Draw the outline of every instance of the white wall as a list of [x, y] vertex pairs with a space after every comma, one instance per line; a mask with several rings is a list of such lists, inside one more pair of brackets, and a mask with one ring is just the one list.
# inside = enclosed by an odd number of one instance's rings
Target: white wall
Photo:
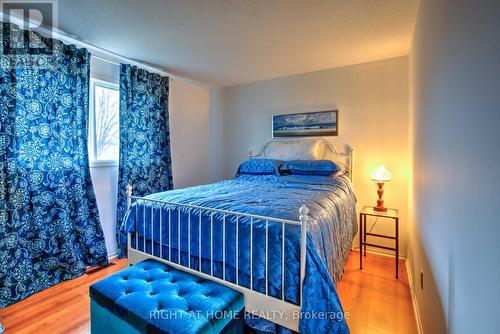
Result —
[[[376, 194], [376, 187], [370, 179], [370, 173], [383, 162], [393, 175], [393, 181], [387, 184], [385, 198], [387, 206], [398, 208], [401, 213], [401, 247], [404, 255], [406, 244], [406, 225], [408, 185], [408, 56], [392, 59], [275, 79], [221, 89], [211, 91], [211, 115], [214, 119], [212, 130], [214, 142], [212, 152], [222, 152], [215, 161], [213, 179], [233, 177], [239, 163], [246, 158], [248, 149], [256, 151], [267, 141], [271, 140], [271, 120], [273, 114], [291, 113], [335, 109], [339, 109], [339, 136], [332, 139], [341, 149], [346, 143], [355, 149], [354, 170], [354, 183], [358, 199], [358, 207], [375, 204]], [[386, 221], [379, 221], [374, 231], [386, 233], [394, 233], [394, 227]]]
[[209, 90], [178, 78], [171, 81], [170, 96], [170, 123], [172, 159], [172, 165], [174, 180], [174, 188], [181, 188], [194, 185], [209, 183], [210, 173], [209, 157], [210, 143], [209, 96]]
[[210, 90], [210, 104], [209, 108], [210, 118], [210, 180], [213, 182], [226, 178], [224, 159], [226, 155], [225, 150], [226, 145], [224, 135], [225, 120], [224, 117], [224, 88], [214, 88]]
[[500, 39], [500, 1], [442, 0], [422, 0], [417, 20], [410, 58], [411, 78], [411, 99], [410, 142], [414, 154], [412, 158], [413, 178], [410, 189], [410, 226], [409, 261], [414, 281], [418, 282], [420, 267], [424, 273], [424, 289], [415, 291], [425, 333], [499, 333], [498, 323], [500, 292], [500, 241], [500, 220], [498, 216], [500, 180], [498, 174], [500, 170]]
[[118, 167], [91, 167], [90, 171], [93, 184], [102, 227], [109, 257], [113, 257], [117, 255], [118, 250], [116, 240], [116, 215], [117, 193], [118, 180], [117, 179]]
[[[169, 102], [169, 114], [172, 163], [174, 187], [179, 188], [197, 184], [208, 183], [210, 171], [209, 162], [209, 93], [208, 89], [204, 88], [180, 78], [175, 78], [170, 81]], [[116, 224], [117, 180], [118, 167], [91, 167], [91, 173], [105, 239], [109, 256], [116, 256], [117, 250], [115, 232]], [[91, 66], [91, 77], [112, 82], [119, 82], [119, 67], [110, 63], [92, 59]]]

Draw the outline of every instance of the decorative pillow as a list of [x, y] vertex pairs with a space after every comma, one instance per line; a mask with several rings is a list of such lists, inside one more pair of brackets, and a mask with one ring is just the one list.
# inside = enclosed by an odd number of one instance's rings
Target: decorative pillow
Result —
[[243, 174], [264, 175], [275, 174], [279, 175], [279, 170], [284, 161], [283, 160], [269, 159], [251, 159], [247, 160], [240, 164], [238, 171], [238, 174]]
[[281, 172], [287, 172], [291, 174], [300, 175], [313, 175], [330, 176], [340, 171], [341, 169], [338, 165], [333, 162], [329, 160], [291, 160], [293, 161], [288, 161], [283, 164], [280, 169]]

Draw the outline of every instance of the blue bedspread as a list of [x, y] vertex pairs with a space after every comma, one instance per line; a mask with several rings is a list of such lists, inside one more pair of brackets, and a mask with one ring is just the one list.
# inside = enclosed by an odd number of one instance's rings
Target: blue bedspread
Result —
[[[345, 320], [337, 317], [342, 308], [333, 284], [341, 277], [353, 238], [357, 231], [355, 208], [355, 197], [348, 179], [343, 176], [334, 177], [290, 175], [286, 176], [268, 175], [241, 175], [234, 179], [210, 184], [149, 195], [148, 198], [292, 220], [298, 220], [298, 210], [303, 203], [309, 208], [306, 272], [304, 283], [302, 311], [304, 315], [300, 322], [300, 331], [304, 333], [349, 333]], [[223, 231], [223, 214], [217, 214], [211, 217], [209, 213], [193, 209], [178, 211], [177, 207], [159, 203], [137, 201], [127, 214], [123, 222], [121, 246], [126, 246], [126, 232], [137, 232], [137, 238], [131, 238], [133, 247], [198, 270], [209, 273], [213, 270], [214, 275], [236, 283], [236, 217], [231, 215], [225, 217], [225, 235]], [[299, 300], [299, 290], [300, 227], [287, 225], [285, 232], [285, 300], [297, 304]], [[282, 224], [269, 223], [268, 294], [281, 298], [282, 290], [281, 250], [282, 240]], [[253, 248], [253, 289], [264, 292], [266, 287], [265, 256], [265, 221], [252, 220]], [[238, 283], [250, 288], [250, 219], [238, 217], [239, 248], [238, 253]], [[329, 312], [322, 316], [313, 318], [314, 312]], [[224, 254], [222, 244], [223, 234], [226, 239], [226, 249]], [[155, 222], [156, 228], [151, 229], [151, 219]], [[201, 253], [199, 247], [200, 227], [201, 231]], [[211, 228], [213, 228], [213, 240], [211, 240]], [[226, 265], [223, 271], [224, 257]], [[160, 234], [159, 221], [162, 225]]]

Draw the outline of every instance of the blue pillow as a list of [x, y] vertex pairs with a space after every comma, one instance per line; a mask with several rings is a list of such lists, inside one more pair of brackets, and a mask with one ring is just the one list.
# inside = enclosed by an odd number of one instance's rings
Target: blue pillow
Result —
[[238, 174], [266, 175], [275, 174], [279, 175], [279, 169], [284, 161], [280, 160], [270, 159], [251, 159], [247, 160], [240, 164], [238, 171]]
[[338, 165], [333, 162], [329, 160], [291, 160], [293, 161], [288, 161], [283, 164], [280, 171], [285, 172], [296, 175], [311, 175], [330, 176], [335, 174], [341, 170]]

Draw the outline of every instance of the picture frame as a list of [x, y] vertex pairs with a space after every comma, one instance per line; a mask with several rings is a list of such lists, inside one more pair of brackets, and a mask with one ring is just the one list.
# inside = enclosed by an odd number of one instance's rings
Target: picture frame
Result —
[[308, 112], [302, 113], [288, 114], [272, 115], [272, 138], [287, 137], [298, 137], [321, 136], [338, 136], [338, 110], [330, 110], [326, 111]]

